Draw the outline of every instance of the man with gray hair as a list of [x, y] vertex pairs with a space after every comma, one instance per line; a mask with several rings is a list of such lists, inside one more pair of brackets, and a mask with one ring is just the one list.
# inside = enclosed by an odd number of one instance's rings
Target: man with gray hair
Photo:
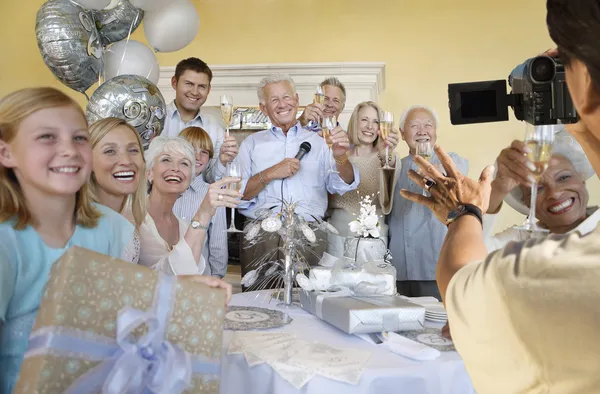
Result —
[[323, 117], [334, 117], [338, 119], [345, 106], [346, 100], [346, 90], [344, 84], [334, 77], [329, 77], [319, 83], [324, 95], [323, 104], [313, 102], [306, 107], [299, 119], [300, 123], [306, 128], [316, 132], [320, 130], [319, 124]]
[[[287, 75], [275, 75], [263, 78], [257, 91], [261, 110], [271, 120], [272, 128], [251, 134], [242, 142], [237, 159], [242, 166], [242, 188], [244, 196], [238, 209], [240, 213], [249, 218], [256, 218], [257, 210], [266, 208], [280, 210], [281, 200], [299, 202], [296, 212], [309, 221], [322, 218], [327, 208], [329, 194], [342, 194], [357, 188], [359, 181], [359, 172], [348, 160], [349, 141], [347, 135], [339, 126], [332, 130], [327, 142], [319, 135], [303, 128], [296, 117], [299, 103], [293, 80]], [[251, 262], [268, 251], [276, 249], [280, 240], [277, 236], [251, 247], [243, 249], [241, 255], [242, 275], [251, 269]], [[315, 264], [325, 248], [326, 240], [321, 240], [313, 251], [317, 256], [305, 256], [310, 264]], [[312, 147], [301, 159], [296, 158], [300, 147], [305, 141]]]
[[[408, 173], [410, 169], [417, 171], [419, 167], [413, 162], [413, 157], [416, 153], [417, 144], [427, 142], [431, 145], [432, 156], [430, 160], [432, 164], [439, 165], [440, 161], [432, 150], [437, 138], [438, 117], [433, 109], [423, 105], [416, 105], [408, 108], [403, 112], [399, 122], [401, 136], [409, 148], [409, 155], [401, 160], [401, 169], [394, 193], [394, 202], [392, 211], [387, 218], [389, 229], [389, 246], [392, 256], [392, 261], [397, 271], [397, 288], [399, 293], [408, 296], [416, 297], [421, 296], [433, 296], [441, 300], [440, 294], [436, 282], [436, 267], [438, 258], [447, 230], [446, 226], [438, 220], [432, 212], [424, 206], [400, 197], [399, 193], [402, 188], [419, 194], [422, 190], [420, 186], [409, 180]], [[468, 171], [468, 161], [451, 152], [450, 156], [460, 171], [465, 175]]]

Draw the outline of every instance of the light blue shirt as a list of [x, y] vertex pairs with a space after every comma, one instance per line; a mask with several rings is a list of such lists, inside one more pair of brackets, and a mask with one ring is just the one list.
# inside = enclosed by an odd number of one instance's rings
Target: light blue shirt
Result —
[[[394, 203], [391, 213], [387, 216], [389, 242], [388, 247], [392, 255], [392, 262], [397, 271], [397, 281], [404, 281], [410, 280], [425, 281], [436, 280], [436, 267], [442, 245], [447, 232], [447, 227], [437, 219], [430, 209], [421, 204], [412, 202], [399, 196], [400, 189], [405, 189], [414, 193], [422, 193], [424, 189], [408, 178], [408, 169], [418, 171], [418, 167], [410, 155], [401, 160], [402, 165], [394, 193]], [[467, 160], [454, 153], [448, 153], [461, 173], [467, 174], [469, 165]], [[432, 164], [441, 164], [435, 153], [431, 160]]]
[[303, 129], [299, 122], [289, 130], [286, 136], [281, 129], [274, 127], [270, 129], [254, 133], [245, 138], [240, 147], [240, 152], [236, 159], [240, 162], [242, 169], [242, 190], [244, 190], [249, 179], [260, 172], [277, 164], [286, 158], [293, 158], [297, 155], [301, 143], [307, 140], [311, 145], [311, 151], [301, 159], [300, 170], [290, 178], [273, 180], [256, 196], [248, 201], [243, 201], [238, 208], [239, 212], [248, 217], [255, 218], [255, 210], [262, 208], [270, 208], [275, 206], [275, 211], [280, 212], [281, 200], [300, 202], [296, 211], [309, 221], [313, 221], [312, 215], [322, 218], [327, 208], [328, 200], [328, 193], [341, 195], [345, 193], [356, 189], [360, 181], [358, 169], [353, 164], [354, 180], [351, 184], [347, 184], [337, 173], [329, 171], [336, 170], [336, 164], [331, 152], [323, 138], [316, 133]]
[[95, 228], [76, 227], [74, 233], [64, 248], [52, 248], [47, 246], [33, 227], [29, 226], [23, 230], [14, 230], [12, 222], [0, 223], [0, 320], [4, 322], [0, 329], [0, 393], [11, 393], [17, 380], [24, 354], [27, 348], [28, 340], [52, 266], [71, 246], [78, 246], [117, 258], [121, 257], [125, 245], [130, 242], [133, 235], [134, 226], [121, 215], [106, 207], [99, 205], [94, 206], [103, 214]]
[[[202, 252], [206, 262], [206, 268], [203, 274], [215, 276], [222, 278], [225, 276], [227, 270], [228, 256], [228, 239], [226, 215], [225, 208], [219, 207], [210, 222]], [[176, 200], [173, 210], [174, 214], [186, 223], [190, 223], [206, 195], [210, 185], [203, 180], [201, 176], [197, 176], [181, 197]]]
[[224, 141], [225, 135], [225, 131], [221, 122], [209, 114], [202, 114], [202, 108], [194, 118], [186, 123], [182, 120], [174, 101], [165, 106], [167, 114], [163, 131], [160, 135], [170, 137], [177, 137], [182, 130], [188, 127], [200, 127], [206, 131], [210, 137], [214, 147], [214, 154], [203, 174], [204, 180], [210, 183], [220, 179], [224, 176], [226, 169], [224, 165], [220, 162], [219, 157], [220, 149]]

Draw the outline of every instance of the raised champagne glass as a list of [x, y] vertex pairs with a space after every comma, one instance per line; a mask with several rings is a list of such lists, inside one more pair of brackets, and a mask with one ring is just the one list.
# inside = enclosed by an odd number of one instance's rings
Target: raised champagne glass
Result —
[[[322, 123], [323, 123], [322, 127], [323, 137], [329, 149], [329, 154], [332, 155], [332, 146], [333, 144], [331, 138], [331, 131], [337, 126], [337, 121], [335, 117], [324, 117]], [[329, 168], [329, 172], [334, 173], [339, 173], [334, 167], [333, 162]]]
[[[429, 162], [431, 159], [433, 155], [433, 148], [431, 142], [432, 141], [417, 141], [416, 150], [416, 154]], [[423, 190], [423, 194], [424, 196], [428, 196], [429, 195], [427, 191]]]
[[[385, 143], [388, 137], [389, 133], [393, 132], [393, 128], [394, 116], [392, 112], [384, 111], [382, 114], [379, 126], [379, 134]], [[389, 148], [386, 143], [385, 154], [385, 164], [380, 169], [387, 170], [391, 170], [394, 168], [389, 165]]]
[[[323, 90], [321, 86], [319, 85], [317, 88], [316, 93], [315, 91], [313, 102], [316, 103], [323, 105], [324, 105], [325, 96]], [[321, 122], [316, 122], [320, 129], [321, 127]]]
[[553, 151], [553, 146], [555, 134], [554, 128], [550, 125], [534, 126], [526, 123], [526, 131], [524, 140], [530, 151], [527, 155], [529, 160], [534, 164], [535, 168], [533, 175], [535, 180], [532, 184], [531, 188], [530, 205], [530, 212], [527, 221], [518, 229], [534, 232], [543, 232], [547, 231], [538, 227], [536, 223], [536, 207], [538, 184], [539, 180], [547, 168]]
[[[226, 176], [232, 177], [240, 179], [240, 181], [232, 183], [229, 186], [230, 190], [241, 191], [242, 181], [241, 183], [242, 173], [240, 163], [236, 161], [233, 161], [227, 164], [226, 171]], [[242, 231], [236, 228], [235, 223], [235, 208], [231, 208], [231, 221], [230, 226], [227, 231], [229, 233], [241, 233]]]
[[229, 128], [232, 120], [233, 112], [233, 101], [231, 95], [221, 95], [220, 100], [220, 105], [221, 115], [226, 127], [226, 136], [229, 136]]

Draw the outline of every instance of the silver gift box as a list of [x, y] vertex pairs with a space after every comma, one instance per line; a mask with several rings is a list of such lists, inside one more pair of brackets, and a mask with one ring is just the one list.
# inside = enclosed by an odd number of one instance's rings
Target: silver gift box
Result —
[[339, 296], [334, 292], [306, 291], [300, 290], [300, 302], [303, 309], [347, 333], [354, 334], [376, 333], [386, 331], [404, 331], [420, 329], [424, 327], [425, 311], [424, 307], [407, 301], [395, 296], [371, 296], [367, 297], [355, 296]]

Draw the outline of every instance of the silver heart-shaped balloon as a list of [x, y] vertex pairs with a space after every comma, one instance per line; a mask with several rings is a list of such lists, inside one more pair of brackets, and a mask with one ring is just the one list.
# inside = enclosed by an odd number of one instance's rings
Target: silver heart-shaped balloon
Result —
[[114, 117], [126, 120], [130, 125], [136, 129], [142, 140], [143, 150], [147, 149], [151, 140], [162, 132], [166, 116], [166, 108], [165, 101], [159, 89], [150, 81], [140, 76], [134, 75], [120, 75], [105, 82], [93, 92], [86, 109], [86, 116], [90, 124], [108, 117]]
[[128, 37], [129, 33], [135, 31], [142, 21], [144, 15], [144, 11], [135, 7], [127, 0], [120, 0], [114, 8], [92, 12], [100, 37], [102, 43], [105, 47], [111, 43], [120, 41]]
[[95, 23], [90, 12], [85, 10], [78, 5], [68, 0], [48, 0], [38, 11], [36, 21], [36, 31], [37, 43], [45, 63], [59, 80], [68, 87], [85, 94], [86, 90], [97, 81], [99, 74], [103, 67], [102, 57], [103, 53]]

